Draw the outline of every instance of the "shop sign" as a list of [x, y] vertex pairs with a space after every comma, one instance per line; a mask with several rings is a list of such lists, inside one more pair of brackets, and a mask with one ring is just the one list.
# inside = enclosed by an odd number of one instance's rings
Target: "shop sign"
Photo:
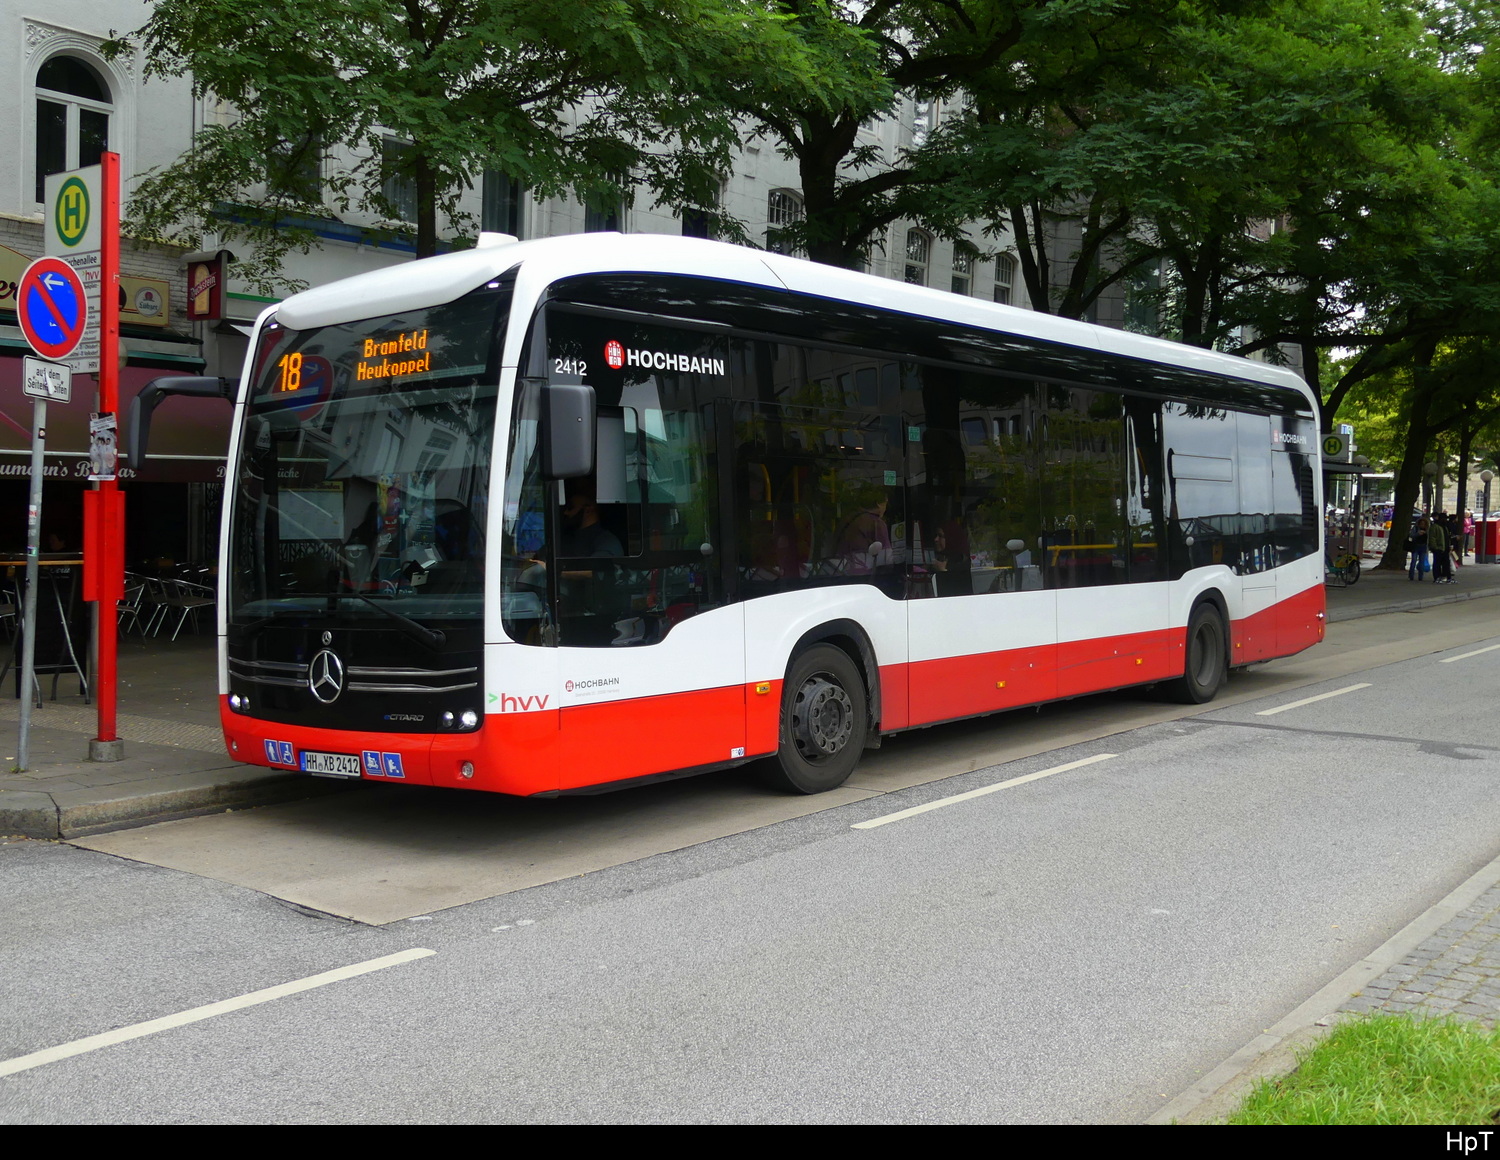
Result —
[[16, 309], [17, 291], [22, 274], [33, 259], [0, 244], [0, 310], [14, 311]]
[[122, 274], [119, 279], [120, 291], [120, 320], [122, 324], [146, 327], [164, 328], [168, 326], [170, 310], [169, 283], [162, 279], [135, 277]]

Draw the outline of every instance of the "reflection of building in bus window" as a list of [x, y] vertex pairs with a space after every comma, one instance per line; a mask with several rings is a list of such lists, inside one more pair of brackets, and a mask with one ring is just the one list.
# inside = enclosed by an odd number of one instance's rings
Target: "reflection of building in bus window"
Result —
[[845, 574], [870, 574], [879, 560], [879, 555], [891, 548], [891, 535], [885, 516], [889, 501], [884, 489], [877, 485], [867, 485], [857, 493], [858, 510], [846, 522], [840, 534], [834, 555], [843, 562]]

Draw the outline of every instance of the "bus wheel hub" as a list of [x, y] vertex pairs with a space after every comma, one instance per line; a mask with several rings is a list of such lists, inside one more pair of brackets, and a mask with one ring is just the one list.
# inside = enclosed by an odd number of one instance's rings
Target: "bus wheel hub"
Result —
[[832, 756], [842, 750], [851, 737], [854, 715], [852, 702], [844, 688], [821, 677], [813, 677], [799, 692], [794, 714], [795, 738], [804, 755], [811, 758]]

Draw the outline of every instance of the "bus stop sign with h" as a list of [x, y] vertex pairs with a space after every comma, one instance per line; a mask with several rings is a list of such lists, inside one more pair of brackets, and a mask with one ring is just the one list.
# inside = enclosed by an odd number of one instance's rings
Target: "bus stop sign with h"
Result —
[[[118, 411], [119, 362], [118, 357], [119, 155], [105, 151], [98, 165], [45, 178], [45, 256], [28, 266], [17, 288], [17, 315], [24, 336], [41, 359], [24, 361], [25, 391], [35, 399], [26, 567], [22, 677], [26, 692], [22, 699], [18, 768], [25, 770], [29, 759], [29, 729], [35, 679], [34, 649], [47, 402], [68, 403], [73, 371], [98, 375], [98, 418], [109, 426]], [[96, 603], [93, 637], [98, 736], [89, 743], [93, 760], [120, 760], [124, 746], [116, 735], [117, 602], [123, 595], [123, 495], [111, 469], [85, 495], [84, 598]]]

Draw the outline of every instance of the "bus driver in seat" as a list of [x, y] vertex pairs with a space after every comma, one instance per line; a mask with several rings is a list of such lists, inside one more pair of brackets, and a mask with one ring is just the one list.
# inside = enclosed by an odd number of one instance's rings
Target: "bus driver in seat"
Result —
[[562, 511], [562, 530], [559, 554], [560, 558], [606, 558], [623, 556], [623, 548], [618, 538], [601, 524], [593, 486], [585, 479], [569, 485], [567, 502]]

